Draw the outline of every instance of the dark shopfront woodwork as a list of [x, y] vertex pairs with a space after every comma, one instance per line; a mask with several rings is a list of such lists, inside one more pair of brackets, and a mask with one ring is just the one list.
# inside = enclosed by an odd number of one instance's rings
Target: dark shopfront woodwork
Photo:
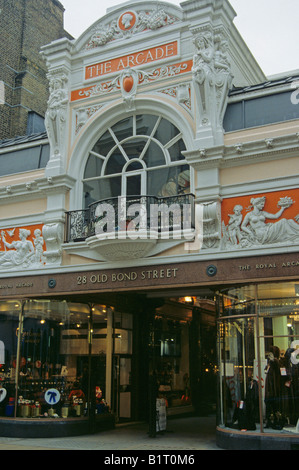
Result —
[[280, 279], [293, 279], [299, 276], [299, 256], [295, 253], [267, 256], [257, 256], [245, 258], [225, 259], [206, 261], [175, 263], [167, 265], [162, 265], [83, 271], [68, 273], [39, 274], [34, 276], [19, 277], [15, 276], [0, 279], [0, 298], [6, 298], [11, 297], [15, 298], [41, 296], [53, 296], [90, 293], [141, 291], [203, 286], [268, 281]]

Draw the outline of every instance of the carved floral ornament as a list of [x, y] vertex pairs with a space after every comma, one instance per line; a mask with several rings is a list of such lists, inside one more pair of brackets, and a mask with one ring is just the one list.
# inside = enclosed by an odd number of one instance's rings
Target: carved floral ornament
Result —
[[[117, 91], [122, 90], [122, 89], [128, 93], [132, 90], [134, 83], [138, 85], [147, 83], [167, 77], [173, 77], [189, 69], [189, 65], [188, 62], [169, 66], [164, 66], [156, 68], [151, 71], [147, 72], [140, 70], [135, 71], [135, 70], [129, 67], [125, 69], [112, 80], [105, 82], [79, 90], [77, 97], [72, 100], [87, 98]], [[124, 86], [124, 81], [127, 76], [131, 76], [130, 82], [131, 86]]]
[[[299, 242], [299, 215], [294, 199], [287, 195], [279, 198], [277, 202], [276, 212], [275, 210], [274, 199], [275, 193], [267, 195], [269, 197], [263, 195], [250, 198], [250, 206], [244, 207], [242, 203], [246, 202], [246, 198], [242, 198], [234, 205], [227, 203], [231, 213], [227, 213], [228, 221], [222, 220], [222, 232], [221, 249], [238, 249], [254, 247], [264, 247], [268, 245], [275, 245], [279, 244], [286, 245], [297, 243]], [[288, 213], [293, 218], [286, 218]]]
[[[81, 97], [91, 97], [114, 91], [121, 91], [122, 97], [126, 107], [127, 111], [134, 109], [134, 100], [137, 92], [137, 88], [139, 84], [145, 83], [167, 75], [175, 75], [185, 70], [189, 64], [181, 64], [177, 66], [164, 67], [161, 69], [155, 69], [153, 72], [147, 73], [129, 68], [126, 69], [111, 82], [103, 84], [96, 85], [86, 90], [81, 90], [79, 93]], [[184, 105], [190, 112], [191, 108], [191, 91], [190, 84], [181, 84], [177, 86], [159, 89], [155, 92], [165, 94], [177, 100], [179, 104]], [[75, 134], [77, 134], [80, 130], [95, 113], [101, 109], [104, 105], [94, 105], [79, 108], [76, 112], [76, 123]]]
[[130, 38], [135, 34], [150, 30], [155, 30], [175, 23], [179, 21], [177, 17], [167, 14], [161, 6], [157, 5], [156, 9], [148, 11], [138, 12], [132, 10], [128, 10], [121, 14], [118, 19], [113, 21], [106, 25], [99, 23], [94, 29], [91, 37], [85, 46], [86, 51], [103, 46], [109, 42], [119, 39]]

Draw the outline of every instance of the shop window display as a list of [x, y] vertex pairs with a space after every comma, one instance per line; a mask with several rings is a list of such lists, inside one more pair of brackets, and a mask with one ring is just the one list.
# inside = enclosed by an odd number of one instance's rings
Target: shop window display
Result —
[[155, 341], [152, 353], [152, 367], [155, 372], [157, 382], [158, 398], [162, 398], [166, 400], [166, 405], [170, 414], [172, 409], [188, 405], [191, 405], [190, 380], [189, 375], [189, 326], [187, 322], [183, 322], [160, 318], [155, 318]]
[[[105, 385], [106, 317], [101, 306], [92, 307], [82, 304], [74, 304], [63, 301], [39, 300], [28, 300], [21, 302], [4, 301], [0, 303], [0, 344], [3, 348], [0, 353], [1, 360], [0, 377], [0, 416], [18, 418], [45, 418], [49, 417], [66, 419], [88, 417], [92, 413], [108, 411], [105, 402]], [[91, 341], [94, 333], [95, 339]]]
[[1, 342], [0, 363], [0, 415], [10, 417], [14, 416], [14, 404], [16, 393], [16, 389], [15, 385], [16, 381], [15, 364], [17, 354], [19, 319], [21, 308], [21, 304], [17, 301], [9, 301], [4, 304], [0, 302], [0, 328], [1, 334], [0, 338]]
[[219, 316], [218, 331], [220, 366], [219, 383], [220, 401], [218, 421], [220, 426], [246, 431], [293, 433], [299, 434], [299, 290], [295, 282], [254, 285], [227, 289], [219, 293], [218, 302], [218, 312]]

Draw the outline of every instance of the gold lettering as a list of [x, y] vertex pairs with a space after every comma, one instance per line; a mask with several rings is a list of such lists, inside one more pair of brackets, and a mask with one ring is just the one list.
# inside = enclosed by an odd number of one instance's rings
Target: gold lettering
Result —
[[286, 267], [299, 266], [299, 261], [291, 261], [289, 262], [284, 262], [282, 263], [282, 267]]
[[16, 288], [29, 287], [33, 287], [33, 283], [31, 282], [23, 282], [18, 284], [17, 283]]
[[[89, 274], [91, 275], [84, 274], [77, 276], [76, 280], [78, 285], [87, 284], [89, 283], [94, 284], [100, 283], [99, 284], [107, 283], [110, 279], [111, 282], [117, 282], [134, 281], [138, 279], [144, 280], [151, 279], [176, 278], [178, 270], [178, 268], [160, 268], [162, 269], [145, 270], [141, 271], [139, 275], [137, 271], [114, 272], [106, 274], [107, 273]], [[0, 285], [0, 289], [9, 287], [10, 286]], [[30, 287], [34, 284], [27, 283], [26, 286], [27, 286]], [[22, 287], [25, 286], [23, 283]]]
[[108, 277], [104, 272], [103, 274], [93, 275], [90, 278], [90, 282], [93, 283], [104, 283], [108, 281]]
[[258, 264], [256, 265], [256, 269], [267, 269], [276, 268], [276, 264], [274, 262], [273, 264], [271, 263], [269, 264]]
[[250, 270], [251, 269], [250, 265], [245, 265], [243, 266], [239, 266], [239, 270], [242, 271]]
[[138, 276], [136, 272], [126, 272], [122, 273], [113, 273], [111, 276], [111, 280], [114, 282], [118, 281], [119, 282], [127, 281], [132, 281], [136, 280]]

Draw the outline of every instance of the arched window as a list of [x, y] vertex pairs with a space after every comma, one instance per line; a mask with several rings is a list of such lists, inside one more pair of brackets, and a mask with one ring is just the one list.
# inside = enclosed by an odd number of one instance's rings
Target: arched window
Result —
[[84, 173], [83, 184], [85, 207], [94, 202], [113, 197], [146, 195], [151, 196], [171, 196], [190, 192], [190, 171], [189, 166], [186, 162], [182, 153], [186, 149], [182, 135], [178, 128], [169, 121], [158, 115], [145, 114], [129, 116], [110, 127], [102, 135], [89, 153]]

